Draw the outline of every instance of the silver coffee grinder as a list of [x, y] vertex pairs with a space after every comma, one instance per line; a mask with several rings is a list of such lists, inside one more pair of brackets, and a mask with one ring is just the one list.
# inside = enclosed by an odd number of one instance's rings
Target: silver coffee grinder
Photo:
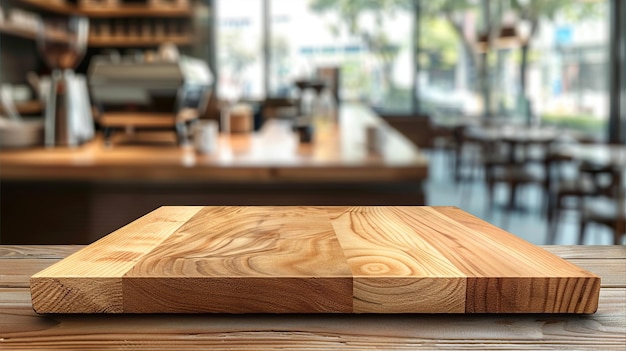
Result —
[[46, 18], [42, 20], [38, 33], [38, 47], [46, 63], [52, 71], [49, 90], [45, 95], [45, 143], [46, 147], [64, 146], [73, 147], [93, 138], [94, 128], [87, 88], [84, 76], [76, 75], [73, 70], [85, 55], [89, 25], [87, 17], [77, 16]]

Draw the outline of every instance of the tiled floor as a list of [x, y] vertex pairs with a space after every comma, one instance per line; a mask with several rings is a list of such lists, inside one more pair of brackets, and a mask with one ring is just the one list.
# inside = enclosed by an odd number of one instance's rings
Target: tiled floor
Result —
[[[534, 244], [541, 245], [546, 244], [547, 224], [545, 213], [541, 208], [542, 200], [542, 194], [539, 187], [529, 187], [520, 195], [519, 202], [523, 208], [512, 212], [510, 216], [506, 218], [502, 207], [496, 205], [492, 211], [487, 210], [486, 188], [482, 179], [477, 179], [456, 184], [450, 171], [449, 161], [442, 152], [435, 151], [429, 153], [430, 161], [430, 176], [426, 186], [426, 192], [428, 205], [439, 206], [457, 206], [468, 212], [494, 224]], [[570, 245], [577, 243], [578, 229], [578, 221], [577, 214], [573, 212], [564, 215], [557, 234], [555, 244]], [[592, 245], [612, 245], [612, 235], [608, 228], [597, 225], [589, 225], [585, 244]], [[508, 195], [505, 188], [499, 187], [496, 191], [496, 203], [504, 203]]]

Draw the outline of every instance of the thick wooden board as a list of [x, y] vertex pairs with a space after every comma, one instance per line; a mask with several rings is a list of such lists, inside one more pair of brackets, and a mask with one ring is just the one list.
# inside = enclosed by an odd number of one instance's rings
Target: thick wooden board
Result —
[[31, 295], [34, 309], [40, 313], [327, 313], [593, 313], [597, 310], [600, 285], [600, 277], [473, 216], [453, 207], [260, 207], [163, 207], [158, 209], [31, 277]]

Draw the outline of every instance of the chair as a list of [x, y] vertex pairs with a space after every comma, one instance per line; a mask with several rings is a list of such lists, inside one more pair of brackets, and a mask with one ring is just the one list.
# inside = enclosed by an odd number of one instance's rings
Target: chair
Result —
[[[508, 213], [515, 208], [518, 194], [518, 192], [522, 186], [531, 185], [539, 185], [542, 189], [544, 194], [546, 193], [550, 183], [549, 179], [547, 151], [549, 147], [550, 143], [525, 144], [520, 144], [504, 142], [496, 142], [491, 147], [491, 153], [487, 154], [483, 162], [485, 169], [485, 179], [487, 184], [489, 208], [491, 210], [493, 206], [495, 194], [495, 186], [499, 183], [507, 185], [509, 189], [509, 196], [508, 203], [505, 210]], [[523, 148], [524, 155], [519, 162], [510, 156], [517, 152], [518, 147]], [[540, 152], [534, 157], [526, 157], [529, 147], [534, 147]], [[548, 201], [544, 201], [543, 208]]]
[[616, 167], [610, 165], [594, 171], [594, 175], [607, 174], [611, 178], [607, 185], [603, 186], [596, 183], [598, 190], [598, 197], [592, 199], [584, 198], [581, 202], [580, 210], [579, 233], [578, 244], [582, 246], [588, 225], [592, 223], [603, 225], [609, 227], [613, 232], [613, 244], [617, 245], [621, 244], [621, 237], [626, 231], [626, 208], [622, 170]]
[[[567, 210], [572, 211], [580, 211], [580, 203], [584, 198], [593, 196], [598, 193], [596, 184], [599, 180], [595, 179], [601, 172], [597, 174], [588, 171], [586, 165], [581, 165], [575, 160], [568, 156], [557, 154], [551, 154], [548, 160], [548, 170], [550, 173], [548, 189], [548, 198], [547, 219], [548, 223], [547, 240], [547, 244], [551, 245], [555, 243], [555, 239], [558, 232], [563, 211]], [[568, 168], [576, 171], [568, 173]], [[574, 206], [569, 205], [573, 202]]]
[[453, 130], [454, 150], [454, 178], [456, 183], [460, 183], [464, 179], [463, 174], [464, 169], [468, 170], [471, 175], [472, 170], [478, 168], [481, 163], [480, 157], [483, 153], [482, 151], [483, 145], [480, 140], [473, 139], [471, 136], [467, 135], [468, 127], [466, 126], [458, 126]]

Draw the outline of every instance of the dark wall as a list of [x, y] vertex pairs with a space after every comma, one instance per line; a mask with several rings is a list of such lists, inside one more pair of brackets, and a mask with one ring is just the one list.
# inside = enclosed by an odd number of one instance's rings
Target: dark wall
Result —
[[210, 206], [256, 206], [260, 205], [279, 206], [322, 206], [339, 205], [343, 206], [394, 205], [424, 205], [426, 201], [421, 184], [413, 182], [381, 183], [285, 184], [258, 183], [242, 184], [207, 184], [190, 182], [170, 183], [111, 183], [1, 181], [0, 189], [0, 244], [89, 244], [161, 206]]
[[26, 73], [29, 71], [37, 71], [38, 67], [38, 54], [36, 50], [36, 45], [34, 40], [26, 39], [4, 34], [0, 34], [0, 83], [21, 84], [26, 83]]

